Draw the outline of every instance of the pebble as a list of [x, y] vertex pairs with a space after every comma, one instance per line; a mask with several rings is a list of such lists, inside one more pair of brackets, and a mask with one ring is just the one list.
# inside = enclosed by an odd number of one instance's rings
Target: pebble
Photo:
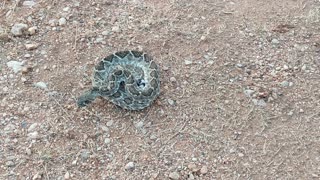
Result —
[[31, 124], [29, 128], [28, 127], [28, 132], [32, 132], [38, 125], [38, 123], [35, 123]]
[[31, 8], [32, 7], [36, 4], [34, 1], [24, 1], [22, 5], [25, 6], [27, 6]]
[[170, 105], [173, 106], [174, 105], [174, 101], [171, 99], [169, 99], [167, 100]]
[[259, 99], [252, 99], [253, 103], [257, 106], [265, 107], [266, 106], [266, 102], [262, 99], [257, 100]]
[[52, 27], [56, 26], [57, 21], [55, 20], [57, 19], [53, 19], [49, 20], [48, 24]]
[[207, 166], [203, 166], [200, 170], [200, 173], [203, 174], [207, 174], [208, 170], [208, 167]]
[[13, 161], [7, 161], [6, 164], [7, 167], [13, 167], [15, 165]]
[[90, 155], [90, 151], [89, 151], [85, 149], [83, 151], [82, 149], [81, 156], [82, 160], [87, 160], [88, 159]]
[[47, 87], [46, 83], [42, 82], [38, 82], [34, 84], [34, 86], [42, 89], [47, 89]]
[[157, 136], [153, 134], [151, 136], [150, 134], [150, 139], [153, 140], [157, 139]]
[[111, 140], [110, 138], [105, 138], [104, 143], [106, 144], [110, 144]]
[[302, 71], [305, 71], [307, 68], [306, 64], [304, 64], [301, 68]]
[[141, 129], [142, 128], [144, 124], [143, 121], [138, 121], [140, 122], [135, 123], [135, 127], [138, 129]]
[[105, 126], [101, 126], [101, 129], [106, 132], [109, 132], [109, 128]]
[[112, 120], [109, 121], [105, 124], [109, 127], [113, 125], [114, 121]]
[[176, 82], [176, 78], [174, 77], [170, 77], [170, 81], [172, 82]]
[[28, 137], [31, 139], [37, 139], [38, 135], [38, 132], [36, 131], [34, 132], [32, 132], [28, 134]]
[[31, 149], [27, 148], [26, 150], [26, 154], [30, 156], [32, 153]]
[[282, 81], [280, 84], [282, 85], [280, 86], [287, 87], [289, 86], [289, 82], [287, 81]]
[[185, 60], [185, 64], [188, 65], [192, 64], [193, 62], [190, 60]]
[[126, 164], [125, 169], [128, 170], [132, 170], [136, 167], [135, 166], [134, 162], [130, 162]]
[[25, 54], [24, 57], [26, 58], [30, 58], [32, 56], [29, 54]]
[[288, 70], [290, 68], [286, 65], [284, 65], [283, 68], [283, 70]]
[[7, 62], [8, 69], [9, 68], [11, 68], [14, 72], [15, 73], [19, 72], [20, 71], [21, 71], [23, 64], [22, 62], [16, 61], [11, 61]]
[[7, 42], [10, 40], [9, 34], [2, 28], [0, 26], [0, 41]]
[[69, 179], [70, 177], [70, 173], [68, 172], [66, 172], [64, 176], [65, 179]]
[[279, 44], [280, 43], [278, 39], [272, 39], [271, 43], [272, 41], [272, 44]]
[[120, 27], [118, 26], [113, 26], [111, 30], [114, 32], [120, 32]]
[[178, 172], [172, 172], [169, 174], [169, 178], [173, 180], [179, 180], [180, 178], [180, 176]]
[[37, 27], [35, 26], [31, 27], [28, 29], [28, 31], [29, 35], [33, 35], [36, 34], [37, 30]]
[[188, 165], [188, 169], [192, 171], [193, 172], [199, 171], [198, 170], [198, 169], [196, 165], [197, 164], [191, 163]]
[[60, 18], [58, 22], [59, 24], [59, 26], [63, 26], [66, 25], [67, 21], [63, 16], [62, 18]]
[[10, 133], [14, 130], [15, 130], [15, 126], [12, 124], [8, 124], [4, 129], [5, 132]]
[[255, 91], [250, 89], [246, 89], [248, 90], [244, 90], [244, 94], [248, 97], [251, 97]]
[[14, 24], [14, 25], [11, 29], [11, 33], [15, 36], [22, 36], [24, 34], [24, 30], [25, 32], [28, 28], [28, 25], [26, 24], [20, 23], [16, 23], [18, 24]]
[[35, 43], [31, 43], [33, 44], [25, 44], [26, 49], [28, 50], [32, 50], [37, 49], [39, 45]]
[[68, 11], [70, 10], [70, 7], [66, 7], [62, 9], [64, 10], [63, 11], [67, 12]]
[[103, 31], [101, 34], [104, 36], [106, 36], [110, 34], [110, 31], [106, 30], [107, 31]]
[[103, 37], [97, 37], [95, 41], [95, 43], [100, 43], [105, 44], [105, 42]]

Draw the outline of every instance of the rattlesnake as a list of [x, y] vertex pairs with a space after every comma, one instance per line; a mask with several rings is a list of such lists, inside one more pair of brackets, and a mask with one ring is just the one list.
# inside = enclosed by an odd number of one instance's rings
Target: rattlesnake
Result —
[[95, 66], [93, 75], [92, 88], [84, 93], [78, 98], [77, 103], [80, 108], [86, 106], [98, 97], [102, 97], [125, 109], [132, 110], [139, 110], [147, 107], [159, 96], [160, 90], [159, 70], [157, 65], [150, 56], [142, 52], [136, 51], [120, 51], [106, 57]]

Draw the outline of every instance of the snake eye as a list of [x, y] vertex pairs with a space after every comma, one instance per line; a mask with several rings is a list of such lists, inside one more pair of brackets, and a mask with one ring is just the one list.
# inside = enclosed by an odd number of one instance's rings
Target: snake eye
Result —
[[144, 80], [142, 79], [138, 79], [137, 82], [137, 86], [140, 87], [145, 87], [146, 84]]

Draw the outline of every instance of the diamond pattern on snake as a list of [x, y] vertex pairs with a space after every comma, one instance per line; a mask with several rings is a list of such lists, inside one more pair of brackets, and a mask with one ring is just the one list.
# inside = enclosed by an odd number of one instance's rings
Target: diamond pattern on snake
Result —
[[140, 110], [150, 106], [155, 99], [159, 96], [160, 90], [160, 85], [159, 68], [152, 58], [144, 52], [134, 51], [120, 51], [106, 57], [95, 66], [93, 75], [92, 86], [90, 89], [85, 92], [78, 98], [77, 103], [80, 108], [88, 105], [94, 101], [98, 97], [102, 97], [119, 106], [125, 109], [132, 110]]

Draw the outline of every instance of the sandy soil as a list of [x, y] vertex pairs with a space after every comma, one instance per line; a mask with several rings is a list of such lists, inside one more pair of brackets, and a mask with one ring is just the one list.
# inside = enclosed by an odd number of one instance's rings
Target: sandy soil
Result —
[[[320, 0], [259, 0], [244, 0], [240, 1], [224, 0], [88, 0], [40, 0], [28, 1], [1, 0], [0, 5], [0, 174], [1, 179], [188, 179], [319, 179], [320, 173]], [[110, 53], [128, 49], [144, 51], [153, 56], [161, 69], [161, 95], [148, 109], [133, 112], [121, 109], [101, 98], [83, 110], [76, 107], [75, 100], [91, 83], [91, 74], [93, 65]], [[19, 23], [29, 26], [19, 30], [15, 25]]]

